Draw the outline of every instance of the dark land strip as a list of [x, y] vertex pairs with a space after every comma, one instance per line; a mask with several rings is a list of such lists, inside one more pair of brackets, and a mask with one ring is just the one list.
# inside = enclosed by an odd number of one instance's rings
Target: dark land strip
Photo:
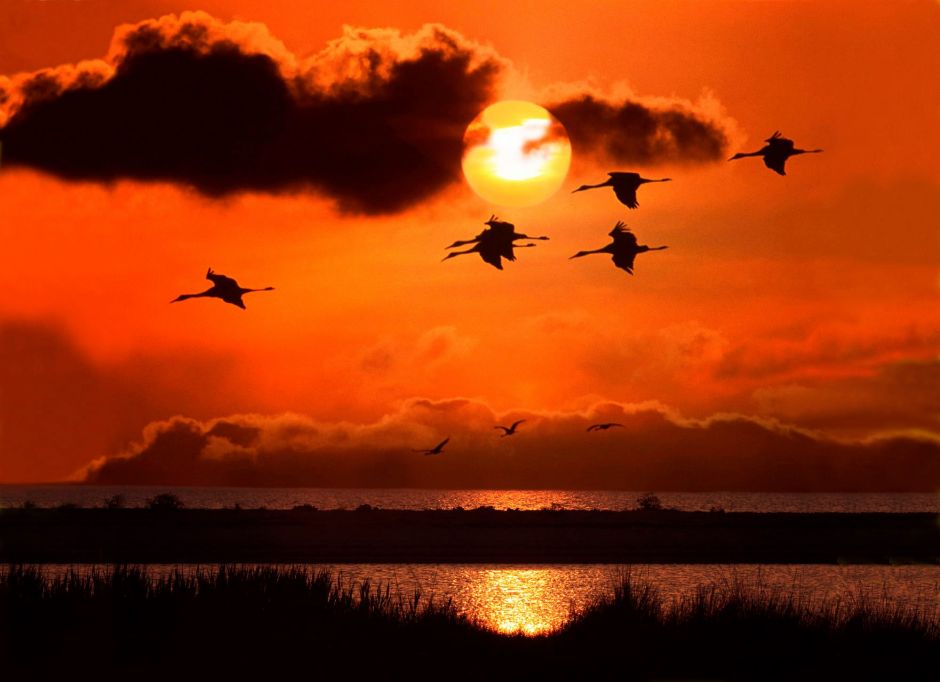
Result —
[[940, 563], [940, 521], [936, 514], [840, 513], [769, 513], [650, 511], [497, 511], [488, 509], [411, 511], [367, 509], [359, 510], [184, 510], [59, 508], [0, 510], [0, 563], [202, 563], [237, 562], [280, 563], [860, 563]]

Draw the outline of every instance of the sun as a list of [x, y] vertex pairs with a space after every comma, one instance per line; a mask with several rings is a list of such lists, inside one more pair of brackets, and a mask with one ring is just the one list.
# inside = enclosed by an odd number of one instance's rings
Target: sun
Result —
[[571, 159], [571, 147], [565, 128], [549, 111], [533, 103], [519, 100], [507, 100], [490, 105], [469, 124], [464, 136], [463, 171], [469, 185], [482, 198], [495, 205], [517, 207], [531, 206], [545, 201], [557, 191], [566, 177]]

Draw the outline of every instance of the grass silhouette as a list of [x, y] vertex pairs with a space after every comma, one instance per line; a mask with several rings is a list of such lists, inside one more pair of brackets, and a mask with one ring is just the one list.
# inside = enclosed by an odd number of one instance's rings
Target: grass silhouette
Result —
[[380, 674], [391, 678], [470, 677], [503, 678], [541, 676], [552, 678], [563, 672], [594, 676], [614, 669], [623, 680], [696, 675], [732, 679], [936, 679], [940, 665], [940, 626], [936, 614], [861, 599], [817, 601], [779, 590], [738, 584], [705, 586], [684, 599], [666, 602], [652, 586], [626, 574], [612, 593], [571, 616], [570, 622], [555, 632], [533, 637], [499, 634], [459, 613], [451, 602], [398, 593], [384, 585], [345, 583], [331, 573], [296, 567], [218, 567], [154, 574], [139, 566], [64, 572], [54, 576], [34, 567], [11, 566], [0, 572], [0, 664], [5, 672], [27, 673], [33, 678], [84, 671], [100, 675], [131, 674], [140, 679], [240, 678], [298, 669], [310, 670], [310, 676]]

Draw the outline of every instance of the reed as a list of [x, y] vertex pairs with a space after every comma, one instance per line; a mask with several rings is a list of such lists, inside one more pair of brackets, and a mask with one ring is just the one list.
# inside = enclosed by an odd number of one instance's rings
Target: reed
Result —
[[610, 594], [578, 612], [558, 631], [535, 637], [499, 634], [457, 611], [453, 603], [395, 591], [387, 585], [345, 582], [329, 572], [301, 567], [209, 567], [161, 572], [129, 566], [47, 574], [35, 567], [11, 566], [0, 571], [0, 660], [3, 670], [36, 677], [94, 671], [100, 675], [131, 674], [143, 679], [269, 676], [279, 671], [306, 669], [310, 676], [371, 674], [416, 679], [482, 677], [490, 679], [570, 674], [599, 675], [614, 669], [624, 680], [693, 675], [734, 679], [936, 679], [940, 664], [940, 625], [935, 611], [913, 610], [860, 596], [826, 601], [792, 591], [736, 582], [708, 585], [680, 600], [666, 601], [654, 587], [628, 572]]

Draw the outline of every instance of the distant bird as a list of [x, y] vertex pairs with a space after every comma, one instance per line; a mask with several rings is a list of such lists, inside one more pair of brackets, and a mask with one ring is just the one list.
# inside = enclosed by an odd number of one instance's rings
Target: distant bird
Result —
[[220, 298], [227, 303], [235, 305], [244, 310], [246, 305], [242, 300], [243, 295], [256, 291], [274, 291], [274, 287], [265, 287], [261, 289], [248, 289], [238, 286], [238, 282], [231, 278], [224, 275], [216, 275], [210, 267], [205, 277], [212, 282], [212, 286], [199, 294], [181, 294], [169, 302], [184, 301], [189, 298]]
[[590, 426], [585, 430], [589, 432], [596, 431], [607, 430], [613, 427], [622, 427], [625, 425], [618, 423], [598, 423]]
[[617, 198], [621, 203], [632, 209], [638, 208], [637, 191], [640, 186], [647, 183], [671, 181], [671, 178], [655, 179], [647, 179], [634, 172], [610, 172], [608, 180], [602, 183], [594, 185], [583, 185], [571, 192], [574, 193], [595, 188], [612, 187]]
[[517, 427], [526, 421], [525, 419], [521, 419], [516, 421], [509, 427], [498, 425], [493, 427], [496, 429], [502, 429], [505, 433], [500, 437], [505, 437], [513, 435], [517, 432]]
[[434, 455], [438, 455], [442, 454], [444, 446], [449, 442], [450, 438], [448, 437], [432, 448], [424, 450], [413, 450], [416, 452], [420, 452], [427, 456]]
[[449, 249], [470, 244], [475, 245], [466, 251], [452, 252], [443, 259], [445, 261], [451, 258], [472, 253], [478, 253], [483, 261], [492, 265], [498, 269], [502, 270], [502, 258], [515, 262], [514, 248], [525, 248], [537, 246], [533, 244], [515, 244], [515, 241], [523, 239], [548, 240], [546, 236], [532, 237], [516, 232], [513, 224], [499, 220], [493, 215], [484, 224], [489, 226], [471, 240], [456, 241], [445, 248]]
[[649, 251], [664, 250], [667, 246], [650, 247], [645, 245], [638, 245], [636, 237], [621, 220], [614, 227], [609, 234], [614, 239], [611, 243], [599, 249], [580, 251], [568, 259], [580, 258], [587, 255], [604, 253], [611, 254], [615, 266], [633, 275], [634, 261], [637, 254]]
[[205, 278], [213, 282], [213, 286], [204, 292], [193, 294], [183, 294], [172, 300], [171, 303], [199, 297], [214, 297], [241, 308], [246, 309], [241, 297], [247, 293], [273, 290], [275, 287], [267, 287], [259, 289], [252, 289], [240, 287], [236, 280], [226, 276], [217, 274], [210, 268]]
[[786, 175], [785, 168], [786, 161], [792, 156], [810, 153], [821, 153], [822, 149], [805, 150], [794, 148], [794, 142], [790, 139], [784, 137], [776, 130], [773, 135], [765, 140], [767, 144], [758, 151], [747, 153], [736, 153], [729, 161], [747, 157], [762, 156], [766, 166], [780, 175]]

